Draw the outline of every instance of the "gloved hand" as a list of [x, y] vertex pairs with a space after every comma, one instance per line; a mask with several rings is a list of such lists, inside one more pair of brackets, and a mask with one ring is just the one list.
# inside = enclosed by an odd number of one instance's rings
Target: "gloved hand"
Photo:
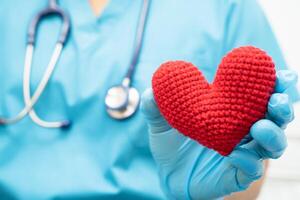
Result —
[[162, 187], [170, 199], [213, 199], [226, 196], [234, 192], [245, 190], [251, 183], [260, 178], [263, 174], [263, 160], [271, 158], [275, 159], [281, 156], [287, 146], [287, 140], [284, 131], [284, 127], [293, 120], [294, 116], [293, 109], [289, 99], [288, 95], [283, 93], [286, 89], [297, 82], [297, 75], [293, 72], [288, 70], [284, 70], [277, 73], [275, 93], [271, 97], [268, 106], [268, 110], [267, 119], [260, 120], [252, 126], [249, 135], [244, 138], [241, 142], [228, 157], [224, 157], [214, 151], [207, 148], [181, 134], [170, 126], [162, 116], [159, 111], [153, 98], [152, 90], [149, 89], [144, 92], [142, 99], [141, 108], [149, 125], [150, 139], [150, 148], [158, 167]]

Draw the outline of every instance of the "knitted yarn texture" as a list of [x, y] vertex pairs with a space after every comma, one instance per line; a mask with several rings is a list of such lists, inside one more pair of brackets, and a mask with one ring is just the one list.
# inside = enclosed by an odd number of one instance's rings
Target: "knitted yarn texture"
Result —
[[222, 60], [212, 84], [208, 83], [202, 73], [191, 63], [183, 61], [170, 61], [162, 64], [153, 75], [152, 80], [152, 86], [155, 100], [160, 111], [170, 125], [181, 133], [187, 136], [203, 145], [220, 153], [221, 155], [226, 156], [230, 154], [238, 143], [248, 134], [251, 127], [255, 122], [265, 117], [268, 102], [270, 97], [273, 92], [275, 84], [275, 66], [272, 58], [263, 51], [258, 48], [249, 46], [234, 49], [225, 56]]

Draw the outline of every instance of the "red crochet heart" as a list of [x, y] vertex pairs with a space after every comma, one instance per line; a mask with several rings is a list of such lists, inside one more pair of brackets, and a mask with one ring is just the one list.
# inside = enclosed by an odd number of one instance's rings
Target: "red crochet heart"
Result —
[[248, 134], [251, 127], [258, 120], [264, 118], [266, 111], [269, 98], [273, 91], [275, 83], [275, 66], [271, 57], [261, 50], [257, 48], [248, 46], [235, 49], [224, 57], [219, 67], [215, 78], [212, 84], [208, 83], [200, 71], [193, 64], [182, 61], [172, 61], [162, 64], [154, 74], [152, 80], [152, 85], [155, 99], [160, 111], [170, 125], [183, 134], [197, 141], [203, 145], [216, 151], [225, 156], [231, 153], [235, 146]]

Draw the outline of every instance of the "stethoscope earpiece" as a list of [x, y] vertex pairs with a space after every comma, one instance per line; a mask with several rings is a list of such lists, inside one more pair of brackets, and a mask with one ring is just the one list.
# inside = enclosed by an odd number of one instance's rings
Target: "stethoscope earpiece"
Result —
[[62, 126], [60, 128], [63, 130], [69, 130], [71, 128], [72, 124], [72, 122], [70, 121], [64, 121], [63, 123], [62, 121]]

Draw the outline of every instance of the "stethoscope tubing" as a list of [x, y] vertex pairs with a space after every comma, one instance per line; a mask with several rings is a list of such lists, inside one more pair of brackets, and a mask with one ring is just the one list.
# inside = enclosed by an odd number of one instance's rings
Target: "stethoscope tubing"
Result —
[[[119, 85], [115, 85], [108, 89], [105, 101], [107, 113], [113, 118], [118, 119], [125, 119], [133, 115], [137, 109], [139, 104], [139, 100], [140, 96], [138, 90], [132, 87], [132, 80], [139, 60], [142, 48], [145, 31], [147, 21], [151, 4], [151, 0], [143, 0], [140, 11], [135, 36], [134, 46], [130, 62], [129, 67], [122, 81]], [[119, 95], [114, 96], [111, 94], [119, 90], [122, 89], [124, 94], [123, 100], [118, 104], [110, 103], [110, 101], [113, 101], [112, 98], [119, 98]], [[129, 113], [127, 109], [131, 110]], [[131, 99], [135, 97], [137, 99]]]
[[[27, 37], [27, 43], [25, 55], [23, 81], [23, 93], [24, 107], [15, 117], [9, 118], [0, 118], [0, 125], [12, 124], [21, 120], [28, 115], [32, 120], [34, 122], [40, 126], [47, 128], [65, 128], [69, 127], [71, 123], [69, 120], [49, 122], [41, 119], [35, 111], [34, 106], [38, 101], [40, 97], [43, 93], [54, 71], [61, 54], [70, 31], [70, 20], [68, 15], [61, 9], [59, 7], [56, 0], [49, 0], [49, 6], [37, 14], [31, 22], [29, 26]], [[38, 27], [43, 18], [47, 17], [49, 15], [58, 15], [62, 20], [61, 31], [52, 54], [51, 58], [45, 71], [33, 95], [31, 97], [30, 85], [32, 64], [36, 40], [36, 35], [38, 31]], [[122, 106], [118, 109], [110, 108], [108, 106], [108, 112], [113, 114], [117, 119], [122, 119], [122, 113], [128, 113], [126, 118], [132, 115], [137, 108], [139, 101], [139, 93], [135, 88], [131, 88], [132, 80], [139, 59], [143, 41], [146, 23], [148, 17], [151, 0], [143, 0], [142, 8], [140, 14], [136, 32], [136, 36], [134, 49], [130, 64], [125, 76], [120, 86], [126, 90], [126, 100]], [[133, 96], [137, 99], [134, 101], [129, 99], [129, 91], [131, 91], [131, 96]], [[127, 107], [132, 111], [129, 112], [124, 111]], [[134, 108], [131, 106], [135, 105]]]
[[52, 75], [55, 68], [57, 62], [61, 54], [63, 46], [62, 43], [57, 43], [54, 49], [52, 56], [45, 72], [37, 88], [32, 97], [30, 97], [30, 76], [33, 57], [34, 51], [34, 44], [28, 44], [26, 48], [25, 59], [24, 63], [23, 84], [23, 90], [24, 100], [25, 106], [15, 117], [7, 119], [3, 118], [0, 119], [0, 124], [12, 124], [17, 122], [21, 120], [28, 114], [34, 122], [44, 127], [53, 128], [57, 128], [65, 126], [66, 122], [47, 122], [40, 119], [34, 110], [33, 107], [37, 102], [44, 91]]
[[[70, 31], [70, 21], [69, 17], [57, 4], [56, 0], [49, 0], [49, 7], [48, 7], [37, 14], [31, 22], [29, 26], [27, 38], [27, 44], [26, 48], [24, 65], [23, 80], [23, 97], [25, 105], [23, 109], [14, 117], [6, 119], [7, 118], [0, 118], [0, 124], [4, 125], [16, 123], [22, 119], [28, 114], [31, 119], [37, 124], [43, 127], [48, 128], [64, 128], [69, 127], [70, 123], [68, 120], [63, 121], [59, 122], [50, 122], [43, 120], [38, 116], [33, 107], [37, 102], [44, 91], [52, 75], [58, 61], [62, 53], [62, 50], [67, 39]], [[47, 67], [37, 88], [32, 97], [30, 95], [30, 80], [31, 70], [34, 52], [36, 39], [36, 32], [37, 34], [39, 24], [43, 18], [47, 17], [49, 15], [58, 15], [62, 20], [61, 32], [55, 46], [50, 60]]]
[[145, 29], [148, 17], [151, 4], [151, 0], [143, 0], [143, 3], [138, 23], [137, 28], [138, 26], [136, 33], [135, 46], [132, 58], [130, 62], [130, 65], [128, 69], [124, 79], [123, 82], [128, 83], [128, 86], [130, 86], [132, 78], [134, 74], [140, 55], [141, 50], [142, 48], [145, 31]]
[[[37, 88], [35, 93], [37, 93], [36, 102], [34, 102], [33, 101], [34, 99], [30, 97], [30, 82], [31, 68], [32, 64], [31, 64], [25, 65], [24, 69], [23, 88], [23, 93], [24, 101], [26, 105], [29, 105], [33, 103], [35, 104], [38, 100], [42, 94], [50, 79], [55, 69], [57, 63], [61, 54], [63, 48], [63, 44], [61, 43], [57, 43], [55, 47], [51, 58], [48, 66], [43, 77], [42, 78]], [[67, 121], [48, 122], [48, 121], [43, 120], [38, 116], [33, 107], [34, 105], [32, 105], [31, 109], [28, 114], [29, 114], [30, 118], [37, 124], [43, 127], [48, 128], [61, 128], [66, 126], [69, 125]], [[30, 61], [32, 62], [32, 54]]]
[[[0, 118], [0, 124], [4, 125], [16, 123], [22, 119], [27, 115], [37, 124], [43, 127], [48, 128], [65, 128], [71, 125], [69, 121], [54, 122], [50, 122], [43, 120], [38, 116], [33, 107], [37, 102], [44, 91], [51, 77], [62, 52], [62, 50], [67, 39], [70, 31], [70, 20], [67, 14], [62, 10], [58, 7], [56, 0], [49, 0], [49, 7], [43, 10], [37, 14], [31, 22], [28, 29], [27, 38], [27, 43], [25, 55], [23, 81], [23, 97], [25, 105], [23, 109], [14, 117], [8, 119], [4, 118]], [[35, 48], [36, 36], [38, 29], [39, 24], [43, 19], [50, 15], [55, 15], [59, 16], [62, 20], [61, 30], [52, 54], [51, 58], [40, 82], [37, 88], [32, 97], [30, 95], [30, 80], [31, 70], [34, 52]]]

